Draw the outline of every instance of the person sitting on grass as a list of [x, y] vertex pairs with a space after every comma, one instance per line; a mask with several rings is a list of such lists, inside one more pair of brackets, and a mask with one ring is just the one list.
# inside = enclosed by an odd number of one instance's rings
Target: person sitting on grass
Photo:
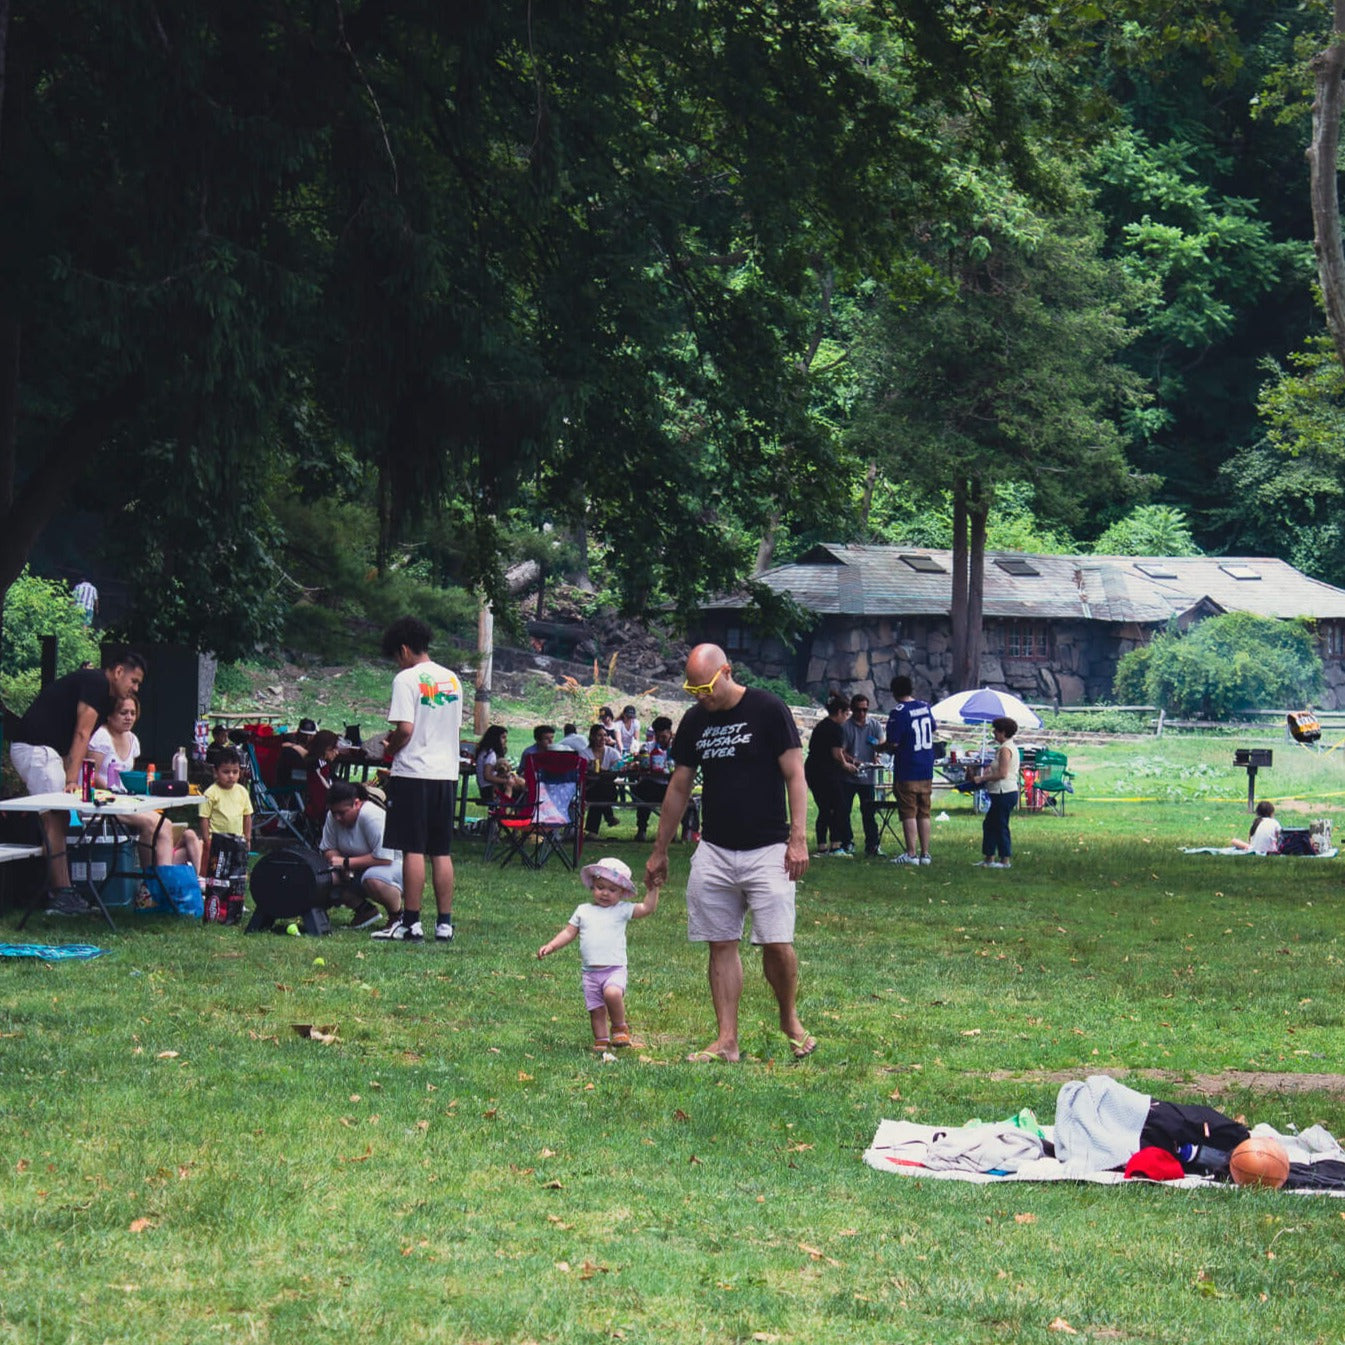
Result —
[[385, 810], [372, 800], [360, 785], [338, 781], [332, 785], [327, 795], [328, 812], [318, 847], [332, 868], [336, 893], [354, 909], [349, 928], [365, 929], [379, 922], [381, 906], [387, 912], [387, 925], [400, 921], [403, 883], [401, 854], [384, 846]]
[[1267, 800], [1263, 800], [1256, 805], [1256, 819], [1253, 823], [1247, 841], [1232, 837], [1230, 845], [1239, 850], [1252, 852], [1261, 855], [1277, 854], [1280, 849], [1282, 834], [1281, 824], [1274, 818], [1275, 810], [1274, 804]]
[[247, 879], [247, 867], [253, 820], [253, 808], [248, 790], [239, 783], [241, 775], [241, 758], [236, 750], [229, 749], [221, 754], [216, 770], [216, 780], [203, 794], [200, 814], [202, 839], [206, 854], [204, 869], [210, 880], [214, 893], [227, 903], [227, 923], [238, 924], [243, 913]]
[[626, 927], [629, 921], [653, 914], [658, 906], [659, 888], [646, 885], [644, 900], [638, 903], [626, 899], [635, 895], [630, 867], [618, 859], [608, 857], [581, 869], [581, 880], [593, 895], [592, 901], [578, 906], [567, 923], [554, 938], [538, 950], [537, 957], [541, 960], [579, 937], [581, 958], [581, 982], [591, 1022], [594, 1052], [604, 1052], [611, 1046], [623, 1047], [632, 1045], [624, 998], [627, 981]]

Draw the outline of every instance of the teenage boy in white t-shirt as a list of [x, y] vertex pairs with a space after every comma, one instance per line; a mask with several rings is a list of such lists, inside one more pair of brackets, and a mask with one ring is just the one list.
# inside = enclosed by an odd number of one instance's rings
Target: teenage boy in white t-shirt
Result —
[[451, 943], [454, 933], [452, 918], [454, 871], [451, 854], [462, 713], [462, 686], [455, 673], [431, 660], [428, 652], [431, 633], [425, 622], [405, 616], [386, 629], [381, 644], [383, 654], [396, 662], [400, 670], [393, 682], [386, 749], [393, 759], [387, 783], [388, 814], [384, 840], [386, 847], [403, 852], [404, 895], [401, 919], [371, 937], [412, 942], [424, 940], [420, 912], [428, 855], [437, 908], [435, 938], [440, 943]]

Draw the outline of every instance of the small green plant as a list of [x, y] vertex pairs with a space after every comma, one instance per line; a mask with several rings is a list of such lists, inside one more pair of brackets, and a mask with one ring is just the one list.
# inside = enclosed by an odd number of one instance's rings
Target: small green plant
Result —
[[101, 632], [86, 624], [83, 612], [75, 602], [65, 582], [39, 578], [26, 566], [5, 595], [3, 615], [3, 655], [0, 659], [0, 696], [11, 710], [21, 713], [30, 705], [40, 689], [41, 643], [44, 636], [57, 637], [57, 673], [62, 676], [88, 662], [99, 666]]
[[814, 703], [812, 697], [795, 687], [785, 679], [777, 677], [761, 677], [746, 665], [735, 663], [733, 671], [734, 677], [739, 683], [772, 693], [790, 705], [810, 705]]

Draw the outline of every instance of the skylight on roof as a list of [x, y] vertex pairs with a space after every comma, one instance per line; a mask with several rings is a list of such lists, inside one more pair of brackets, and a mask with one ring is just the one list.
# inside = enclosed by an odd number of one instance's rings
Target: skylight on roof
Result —
[[1178, 579], [1176, 572], [1169, 567], [1158, 563], [1145, 563], [1135, 562], [1135, 568], [1148, 577], [1156, 579]]
[[1262, 578], [1260, 572], [1248, 566], [1237, 564], [1221, 564], [1219, 569], [1236, 580], [1258, 580]]
[[946, 569], [936, 559], [926, 554], [904, 554], [899, 558], [912, 569], [919, 573], [930, 574], [940, 574], [947, 573]]
[[1020, 557], [996, 558], [994, 564], [1007, 573], [1014, 576], [1039, 576], [1040, 572], [1027, 559]]

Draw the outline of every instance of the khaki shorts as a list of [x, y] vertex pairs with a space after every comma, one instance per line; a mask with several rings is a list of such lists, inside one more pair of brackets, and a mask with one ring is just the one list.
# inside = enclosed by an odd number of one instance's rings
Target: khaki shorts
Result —
[[51, 747], [14, 742], [10, 749], [11, 761], [30, 795], [64, 792], [66, 783], [65, 765], [63, 756]]
[[693, 854], [687, 888], [688, 936], [692, 942], [741, 942], [748, 912], [752, 917], [751, 944], [793, 944], [795, 920], [795, 883], [786, 876], [784, 843], [743, 851], [729, 850], [701, 841]]
[[903, 821], [919, 819], [930, 819], [931, 813], [932, 780], [896, 781], [897, 810], [899, 818]]

